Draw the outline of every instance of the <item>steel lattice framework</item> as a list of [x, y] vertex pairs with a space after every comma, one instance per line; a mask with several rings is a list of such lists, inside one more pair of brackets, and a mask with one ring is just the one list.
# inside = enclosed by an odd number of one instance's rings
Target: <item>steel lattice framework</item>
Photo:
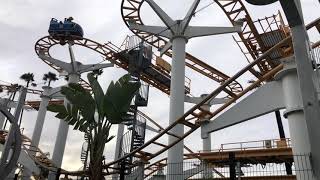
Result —
[[[186, 66], [222, 84], [210, 93], [204, 100], [190, 109], [181, 117], [167, 127], [161, 130], [158, 134], [143, 145], [126, 155], [117, 160], [104, 165], [107, 174], [117, 173], [117, 169], [114, 168], [114, 165], [131, 156], [141, 157], [146, 163], [163, 153], [199, 128], [202, 122], [198, 120], [204, 116], [208, 119], [211, 119], [228, 107], [237, 100], [248, 92], [257, 87], [263, 82], [272, 79], [274, 75], [282, 69], [282, 65], [270, 61], [270, 56], [276, 52], [282, 51], [284, 47], [291, 47], [291, 37], [287, 36], [271, 48], [264, 49], [263, 45], [259, 44], [260, 40], [256, 35], [255, 30], [250, 23], [253, 23], [246, 9], [240, 0], [216, 0], [216, 2], [223, 10], [231, 22], [244, 18], [248, 29], [238, 34], [248, 49], [252, 54], [253, 59], [248, 65], [233, 76], [229, 77], [223, 73], [187, 53]], [[101, 44], [85, 38], [82, 40], [76, 40], [74, 44], [86, 47], [95, 51], [101, 54], [108, 60], [120, 67], [127, 70], [129, 65], [123, 61], [119, 55], [120, 49], [110, 43], [106, 44]], [[138, 24], [143, 24], [140, 15], [140, 9], [144, 0], [123, 0], [121, 10], [124, 21], [128, 26], [128, 22], [133, 20]], [[224, 92], [228, 94], [229, 98], [225, 103], [220, 105], [214, 110], [210, 112], [201, 108], [203, 105], [219, 94]], [[38, 41], [34, 47], [38, 55], [40, 50], [45, 51], [46, 55], [50, 56], [49, 49], [54, 45], [60, 44], [49, 36], [46, 36]], [[138, 36], [154, 47], [161, 48], [167, 41], [159, 37], [152, 36], [144, 32], [132, 31]], [[257, 80], [243, 88], [237, 81], [240, 77], [249, 72], [257, 76]], [[163, 86], [158, 82], [142, 73], [141, 79], [168, 94], [168, 88]], [[167, 144], [160, 143], [158, 140], [165, 135], [173, 136], [177, 138], [173, 143]], [[184, 125], [185, 131], [182, 136], [175, 135], [170, 131], [178, 125]], [[78, 175], [88, 173], [83, 171], [68, 172], [64, 171], [63, 174]], [[308, 25], [307, 29], [319, 26], [319, 20], [312, 25]], [[59, 68], [50, 63], [45, 61], [49, 65], [59, 71]], [[255, 45], [259, 49], [252, 49], [251, 43], [256, 43]], [[258, 66], [260, 71], [257, 71], [253, 68]], [[131, 167], [138, 166], [134, 162]], [[153, 151], [148, 151], [145, 149], [153, 149]], [[151, 146], [156, 148], [150, 148]]]
[[[211, 66], [192, 55], [186, 52], [186, 63], [185, 61], [186, 66], [199, 73], [219, 83], [223, 82], [230, 78], [230, 77], [217, 69]], [[121, 6], [121, 11], [122, 17], [126, 25], [129, 27], [129, 22], [133, 21], [137, 24], [144, 25], [140, 15], [140, 10], [142, 5], [144, 1], [142, 0], [123, 0]], [[135, 30], [130, 30], [135, 34], [149, 44], [156, 48], [161, 49], [168, 41], [158, 36], [154, 36], [148, 33]], [[234, 81], [227, 86], [224, 90], [229, 96], [235, 96], [235, 94], [240, 92], [243, 90], [241, 85], [236, 81]], [[172, 58], [172, 53], [167, 51], [166, 55]]]

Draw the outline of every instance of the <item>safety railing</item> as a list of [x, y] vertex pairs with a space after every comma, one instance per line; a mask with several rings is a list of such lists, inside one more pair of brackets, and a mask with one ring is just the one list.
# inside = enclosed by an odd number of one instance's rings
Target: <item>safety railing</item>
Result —
[[232, 151], [237, 150], [244, 151], [242, 150], [261, 149], [280, 148], [284, 148], [291, 147], [291, 139], [287, 138], [285, 139], [272, 139], [268, 140], [250, 141], [245, 142], [229, 143], [221, 144], [219, 151]]
[[[296, 179], [313, 180], [314, 178], [311, 167], [308, 164], [310, 158], [310, 154], [305, 154], [301, 155], [294, 155], [295, 163], [290, 162], [291, 171], [289, 170], [285, 163], [278, 163], [256, 164], [245, 164], [237, 162], [233, 166], [228, 163], [224, 166], [217, 167], [213, 164], [208, 164], [199, 160], [184, 161], [181, 165], [185, 171], [181, 174], [170, 174], [173, 175], [180, 175], [183, 179], [198, 180], [207, 180], [211, 179], [220, 180], [224, 180], [228, 179], [233, 180], [246, 180], [251, 179], [260, 180], [258, 179], [264, 180], [269, 179], [278, 180], [288, 179], [286, 180]], [[165, 180], [167, 175], [168, 169], [166, 168], [172, 166], [167, 166], [159, 169], [150, 176], [144, 179], [149, 180]], [[107, 180], [111, 180], [112, 176], [106, 176], [105, 179]], [[125, 179], [131, 179], [130, 174]]]

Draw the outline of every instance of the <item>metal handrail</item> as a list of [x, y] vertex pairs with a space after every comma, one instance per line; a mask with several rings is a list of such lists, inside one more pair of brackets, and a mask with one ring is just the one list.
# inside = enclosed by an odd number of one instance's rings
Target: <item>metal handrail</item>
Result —
[[[219, 152], [238, 151], [242, 151], [260, 149], [266, 149], [285, 148], [291, 148], [291, 139], [289, 138], [286, 138], [282, 139], [270, 139], [262, 140], [250, 141], [238, 142], [221, 144], [219, 149], [213, 150], [203, 151], [199, 151], [204, 153], [209, 152]], [[256, 143], [262, 143], [262, 145], [258, 145], [246, 146], [246, 144], [253, 144]], [[240, 147], [235, 147], [227, 148], [225, 147], [230, 145], [237, 145]], [[266, 144], [268, 143], [266, 142], [270, 142], [270, 146]], [[283, 144], [277, 142], [279, 142], [286, 142]]]

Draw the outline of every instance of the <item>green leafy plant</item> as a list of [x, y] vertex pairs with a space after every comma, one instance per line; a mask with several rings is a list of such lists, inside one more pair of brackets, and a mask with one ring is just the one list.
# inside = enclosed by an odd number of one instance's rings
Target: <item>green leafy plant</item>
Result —
[[65, 120], [68, 124], [73, 126], [75, 130], [79, 130], [88, 134], [89, 139], [90, 161], [89, 167], [90, 179], [98, 180], [102, 180], [102, 169], [103, 153], [106, 143], [115, 137], [110, 135], [110, 129], [113, 124], [118, 124], [123, 122], [123, 118], [129, 110], [132, 99], [140, 87], [140, 82], [132, 81], [129, 74], [123, 76], [116, 82], [111, 82], [105, 93], [97, 80], [93, 74], [89, 72], [88, 77], [89, 83], [92, 89], [92, 94], [78, 84], [70, 84], [66, 87], [62, 87], [61, 92], [69, 102], [65, 102], [65, 105], [50, 105], [47, 110], [57, 113], [56, 117], [60, 119]]

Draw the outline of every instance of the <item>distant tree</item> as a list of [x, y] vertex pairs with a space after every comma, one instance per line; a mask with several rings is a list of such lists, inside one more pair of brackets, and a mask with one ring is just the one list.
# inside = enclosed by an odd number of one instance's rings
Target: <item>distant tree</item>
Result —
[[89, 142], [89, 151], [90, 157], [89, 169], [90, 175], [89, 173], [90, 180], [99, 180], [103, 179], [102, 170], [104, 157], [103, 154], [105, 146], [114, 136], [110, 136], [110, 129], [113, 124], [118, 124], [122, 122], [129, 109], [132, 99], [140, 87], [140, 82], [131, 81], [131, 76], [128, 74], [120, 78], [116, 83], [111, 82], [106, 92], [104, 93], [99, 83], [92, 73], [88, 73], [88, 79], [93, 92], [91, 93], [78, 84], [70, 83], [68, 87], [62, 87], [61, 92], [70, 103], [67, 103], [66, 106], [62, 105], [49, 105], [48, 110], [57, 113], [56, 117], [67, 122], [70, 125], [74, 126], [74, 130], [79, 130], [88, 134]]
[[20, 77], [20, 79], [21, 79], [27, 82], [26, 88], [27, 87], [29, 87], [29, 83], [32, 82], [34, 82], [34, 74], [29, 72], [29, 73], [22, 74]]
[[47, 83], [48, 81], [48, 86], [50, 87], [52, 81], [54, 81], [58, 80], [57, 75], [55, 73], [49, 72], [45, 74], [44, 73], [43, 80]]
[[99, 78], [97, 77], [103, 74], [103, 69], [95, 69], [97, 70], [93, 70], [92, 73], [96, 80], [97, 79]]
[[10, 93], [15, 93], [21, 86], [17, 84], [11, 84], [9, 88], [8, 86], [7, 92], [8, 96]]

